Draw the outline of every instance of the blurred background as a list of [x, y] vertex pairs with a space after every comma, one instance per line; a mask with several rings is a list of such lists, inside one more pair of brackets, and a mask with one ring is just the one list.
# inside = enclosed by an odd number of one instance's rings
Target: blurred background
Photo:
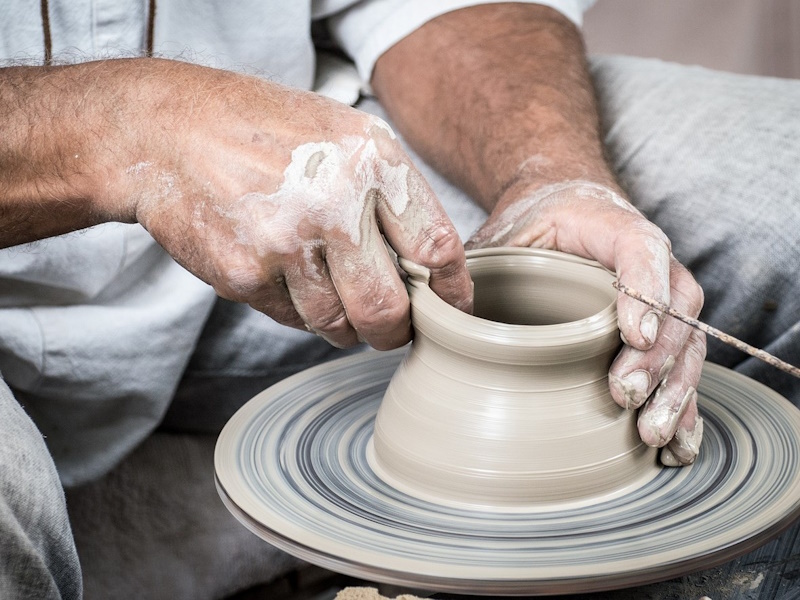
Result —
[[659, 58], [670, 61], [741, 73], [800, 79], [800, 0], [671, 0], [667, 1], [621, 0], [599, 0], [585, 15], [584, 31], [588, 50], [592, 53], [621, 54]]

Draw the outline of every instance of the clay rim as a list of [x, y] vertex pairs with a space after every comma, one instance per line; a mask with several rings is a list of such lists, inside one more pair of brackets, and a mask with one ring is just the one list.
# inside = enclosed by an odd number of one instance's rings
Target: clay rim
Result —
[[[497, 322], [465, 313], [448, 304], [432, 291], [429, 285], [430, 272], [425, 268], [399, 257], [399, 264], [408, 274], [407, 287], [412, 306], [412, 319], [414, 326], [437, 341], [448, 346], [454, 346], [453, 339], [507, 347], [546, 348], [591, 342], [618, 331], [616, 301], [617, 295], [611, 286], [615, 275], [596, 262], [556, 251], [531, 248], [507, 247], [467, 250], [467, 267], [478, 264], [485, 258], [506, 257], [519, 258], [530, 263], [531, 268], [552, 266], [560, 263], [583, 266], [588, 269], [594, 269], [608, 275], [609, 303], [604, 309], [583, 319], [550, 325], [520, 325]], [[589, 283], [591, 287], [603, 292], [600, 286]], [[619, 341], [615, 335], [615, 344]]]

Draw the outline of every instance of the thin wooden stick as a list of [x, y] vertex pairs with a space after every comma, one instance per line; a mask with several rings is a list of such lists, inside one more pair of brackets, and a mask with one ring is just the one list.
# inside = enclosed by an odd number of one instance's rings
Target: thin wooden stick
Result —
[[796, 377], [800, 378], [800, 369], [779, 359], [765, 351], [752, 346], [703, 322], [685, 315], [658, 301], [643, 295], [639, 292], [616, 281], [611, 284], [621, 292], [656, 309], [706, 333], [746, 353]]

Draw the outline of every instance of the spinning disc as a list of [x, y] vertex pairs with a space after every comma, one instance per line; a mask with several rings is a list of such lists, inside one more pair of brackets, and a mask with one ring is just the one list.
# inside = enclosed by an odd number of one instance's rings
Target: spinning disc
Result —
[[289, 378], [259, 394], [235, 414], [219, 437], [214, 458], [218, 489], [226, 505], [243, 524], [265, 540], [305, 560], [336, 571], [363, 578], [440, 591], [480, 594], [528, 595], [596, 591], [646, 583], [717, 565], [760, 546], [800, 516], [800, 411], [767, 387], [719, 366], [707, 363], [698, 393], [706, 430], [700, 456], [691, 468], [663, 469], [634, 487], [592, 503], [535, 510], [492, 511], [446, 506], [412, 497], [386, 484], [372, 469], [368, 457], [374, 419], [384, 391], [403, 354], [403, 350], [386, 353], [370, 352], [321, 365]]

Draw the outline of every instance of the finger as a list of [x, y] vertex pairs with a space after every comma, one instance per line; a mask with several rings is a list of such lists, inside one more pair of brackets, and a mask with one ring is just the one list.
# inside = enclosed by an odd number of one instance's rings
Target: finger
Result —
[[692, 329], [686, 343], [677, 358], [673, 370], [658, 387], [655, 392], [639, 412], [638, 428], [641, 439], [648, 445], [654, 447], [663, 447], [673, 438], [680, 422], [691, 406], [696, 404], [696, 389], [699, 382], [706, 350], [705, 337], [702, 332]]
[[661, 451], [660, 456], [661, 463], [666, 466], [674, 467], [693, 464], [698, 456], [703, 435], [703, 418], [699, 415], [696, 403], [690, 405], [680, 421], [674, 437]]
[[[673, 263], [669, 242], [660, 230], [647, 221], [639, 220], [633, 228], [619, 235], [615, 242], [615, 270], [619, 282], [669, 306], [671, 301], [670, 274]], [[617, 308], [620, 331], [629, 345], [641, 350], [648, 350], [655, 344], [663, 318], [660, 312], [619, 292], [617, 302]]]
[[466, 264], [465, 250], [459, 236], [452, 223], [421, 174], [411, 166], [407, 176], [407, 197], [404, 202], [398, 200], [396, 190], [386, 190], [378, 202], [377, 209], [383, 232], [388, 242], [399, 256], [428, 269], [431, 273], [430, 288], [448, 303], [465, 312], [472, 312], [473, 286]]
[[284, 271], [286, 286], [296, 311], [302, 319], [306, 328], [337, 347], [344, 348], [358, 344], [358, 334], [350, 323], [342, 301], [333, 282], [326, 262], [323, 257], [321, 245], [314, 247], [307, 247], [305, 252]]
[[248, 295], [247, 303], [254, 309], [265, 314], [280, 324], [299, 329], [305, 329], [305, 324], [303, 319], [296, 310], [282, 275], [275, 274], [266, 279], [271, 283], [262, 286]]
[[265, 314], [280, 324], [295, 328], [305, 329], [304, 321], [296, 310], [286, 284], [282, 268], [275, 263], [262, 260], [248, 253], [234, 253], [226, 257], [226, 261], [212, 271], [215, 291], [220, 297], [236, 302], [246, 303], [256, 310]]
[[326, 250], [326, 260], [333, 284], [340, 298], [349, 322], [360, 338], [379, 350], [392, 349], [403, 345], [411, 339], [410, 307], [407, 293], [393, 262], [384, 246], [382, 237], [374, 221], [362, 231], [363, 237], [359, 246], [348, 242], [330, 243]]
[[[626, 345], [616, 358], [609, 371], [609, 383], [612, 396], [619, 405], [629, 409], [640, 407], [664, 378], [669, 375], [692, 330], [690, 326], [673, 318], [667, 318], [661, 326], [655, 343], [649, 350], [643, 351]], [[672, 305], [678, 311], [693, 317], [699, 316], [703, 301], [702, 292], [689, 272], [673, 258], [671, 259]]]
[[518, 233], [517, 229], [529, 225], [526, 215], [520, 209], [510, 210], [511, 216], [504, 213], [492, 213], [478, 230], [471, 235], [464, 245], [467, 250], [490, 247], [511, 246], [510, 240]]

